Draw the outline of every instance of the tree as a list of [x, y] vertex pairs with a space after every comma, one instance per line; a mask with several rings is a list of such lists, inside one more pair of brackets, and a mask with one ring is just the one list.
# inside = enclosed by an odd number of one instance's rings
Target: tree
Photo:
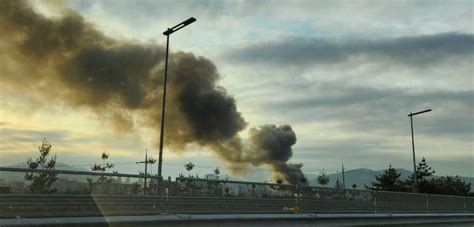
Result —
[[420, 179], [424, 179], [427, 177], [429, 177], [435, 174], [435, 170], [432, 170], [431, 166], [428, 165], [426, 161], [425, 157], [423, 157], [421, 162], [418, 164], [417, 169], [417, 178]]
[[102, 164], [94, 164], [91, 168], [92, 171], [99, 172], [107, 172], [108, 170], [113, 168], [115, 164], [106, 162], [106, 161], [109, 157], [109, 154], [103, 152], [101, 156], [101, 158], [103, 162]]
[[[86, 179], [88, 180], [89, 188], [91, 192], [101, 193], [109, 193], [111, 189], [111, 186], [112, 178], [105, 176], [100, 176], [97, 180], [96, 182], [93, 182], [91, 178]], [[108, 157], [109, 159], [109, 154], [103, 152], [101, 156], [102, 162], [102, 164], [94, 164], [91, 168], [92, 171], [97, 172], [105, 173], [106, 172], [114, 167], [114, 164], [112, 163], [107, 162]]]
[[390, 165], [389, 164], [389, 169], [385, 170], [383, 174], [379, 176], [376, 176], [376, 182], [372, 182], [372, 187], [366, 187], [373, 190], [395, 191], [404, 191], [404, 183], [399, 179], [401, 174], [395, 169]]
[[306, 185], [308, 185], [308, 181], [306, 176], [304, 175], [302, 175], [300, 179], [301, 184]]
[[324, 170], [325, 169], [323, 169], [320, 175], [318, 175], [316, 179], [319, 184], [323, 186], [323, 187], [329, 183], [330, 179], [329, 177]]
[[[51, 187], [58, 178], [56, 173], [43, 173], [36, 173], [38, 174], [30, 173], [25, 173], [25, 180], [31, 181], [31, 185], [29, 186], [31, 193], [37, 193], [41, 194], [52, 193], [57, 191]], [[26, 161], [30, 169], [54, 170], [57, 158], [55, 154], [52, 158], [48, 159], [48, 157], [51, 151], [52, 145], [48, 142], [46, 138], [44, 138], [41, 145], [38, 148], [40, 155], [34, 162], [31, 157]]]
[[[468, 196], [471, 189], [471, 183], [467, 183], [459, 178], [458, 176], [454, 176], [438, 177], [434, 176], [435, 171], [428, 165], [425, 158], [423, 157], [421, 162], [417, 166], [418, 193], [439, 194], [451, 195]], [[381, 176], [376, 176], [376, 182], [372, 182], [372, 187], [365, 187], [374, 190], [399, 191], [409, 191], [414, 181], [414, 177], [410, 176], [407, 180], [403, 182], [399, 180], [400, 174], [390, 166]]]
[[457, 195], [460, 196], [467, 196], [471, 189], [471, 183], [467, 183], [459, 178], [458, 176], [452, 177], [454, 176], [445, 176], [447, 177], [434, 178], [430, 180], [430, 185], [432, 185], [432, 187], [429, 193], [436, 194]]
[[[432, 170], [432, 167], [428, 165], [425, 158], [423, 157], [421, 161], [416, 168], [417, 184], [417, 191], [420, 193], [429, 193], [432, 191], [433, 187], [433, 182], [429, 178], [433, 176], [436, 170]], [[414, 181], [414, 178], [412, 174], [405, 182], [405, 183], [408, 187], [413, 185]]]
[[218, 176], [220, 173], [220, 171], [218, 167], [216, 167], [215, 171], [214, 169], [214, 173], [218, 178]]
[[140, 184], [136, 183], [133, 183], [130, 187], [130, 193], [133, 195], [137, 195], [139, 192], [141, 187]]
[[192, 170], [194, 167], [195, 166], [194, 163], [190, 162], [189, 162], [184, 165], [186, 169], [188, 172]]
[[340, 181], [338, 177], [336, 180], [335, 188], [341, 189], [342, 187], [343, 189], [343, 185]]
[[352, 184], [352, 188], [355, 189], [357, 188], [357, 184], [353, 183], [355, 184]]
[[[434, 177], [435, 171], [427, 163], [425, 158], [423, 157], [421, 161], [416, 168], [417, 172], [417, 180], [418, 192], [421, 193], [438, 194], [455, 195], [466, 196], [469, 192], [471, 188], [471, 184], [461, 180], [458, 176]], [[411, 176], [404, 182], [408, 185], [413, 185], [413, 176]]]

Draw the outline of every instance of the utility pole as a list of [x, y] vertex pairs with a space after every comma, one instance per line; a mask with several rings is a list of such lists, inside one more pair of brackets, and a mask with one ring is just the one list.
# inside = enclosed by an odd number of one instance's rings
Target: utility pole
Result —
[[343, 163], [342, 164], [342, 172], [343, 184], [343, 188], [345, 188], [345, 171]]
[[144, 163], [145, 164], [145, 168], [144, 175], [145, 173], [144, 184], [144, 193], [146, 196], [147, 186], [147, 167], [148, 163], [154, 163], [154, 161], [150, 160], [148, 160], [147, 151], [147, 150], [146, 148], [145, 159], [144, 161], [135, 162], [138, 164]]

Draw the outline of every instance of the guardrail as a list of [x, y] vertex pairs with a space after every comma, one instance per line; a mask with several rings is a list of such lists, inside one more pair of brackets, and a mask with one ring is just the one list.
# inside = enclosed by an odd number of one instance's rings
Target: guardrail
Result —
[[473, 214], [474, 210], [466, 210], [456, 207], [447, 206], [429, 211], [420, 208], [416, 202], [412, 203], [395, 202], [379, 196], [379, 203], [374, 203], [370, 201], [302, 199], [250, 198], [214, 197], [173, 197], [139, 196], [93, 195], [0, 195], [0, 217], [12, 217], [17, 216], [26, 217], [104, 215], [149, 214], [173, 213], [292, 213], [292, 208], [297, 207], [300, 212], [305, 213], [469, 213]]
[[[148, 191], [141, 190], [129, 191], [131, 185], [139, 185], [145, 183], [139, 179], [147, 178], [152, 179], [148, 188], [152, 192], [158, 178], [143, 175], [57, 170], [36, 170], [0, 167], [0, 171], [5, 171], [23, 174], [27, 172], [46, 172], [61, 175], [69, 175], [62, 182], [58, 180], [54, 185], [58, 190], [55, 194], [26, 194], [28, 185], [19, 186], [20, 194], [8, 194], [0, 195], [0, 216], [4, 217], [21, 216], [55, 216], [108, 214], [112, 215], [133, 213], [140, 214], [175, 213], [290, 213], [292, 207], [298, 207], [301, 212], [330, 213], [474, 213], [474, 197], [469, 197], [378, 191], [328, 188], [316, 187], [299, 187], [294, 185], [222, 180], [216, 180], [189, 178], [176, 178], [174, 182], [169, 178], [161, 183], [166, 196], [143, 195]], [[105, 185], [107, 190], [91, 191], [82, 176], [89, 178], [108, 177], [110, 184]], [[136, 180], [124, 180], [119, 177], [132, 178]], [[22, 174], [17, 178], [22, 180]]]
[[225, 215], [207, 214], [176, 214], [174, 215], [149, 215], [127, 216], [89, 217], [40, 218], [12, 219], [0, 219], [0, 226], [108, 226], [186, 226], [190, 225], [195, 226], [274, 226], [296, 226], [335, 225], [339, 226], [391, 225], [414, 224], [421, 225], [444, 225], [467, 226], [474, 224], [474, 214], [369, 214], [264, 214], [229, 214]]

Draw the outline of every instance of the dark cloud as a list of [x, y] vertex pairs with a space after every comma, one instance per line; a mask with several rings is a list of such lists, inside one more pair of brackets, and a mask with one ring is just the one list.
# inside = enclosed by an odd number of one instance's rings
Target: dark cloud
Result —
[[313, 88], [319, 95], [307, 97], [289, 98], [283, 100], [267, 101], [258, 104], [274, 114], [282, 113], [293, 122], [297, 123], [312, 122], [337, 122], [339, 126], [347, 130], [370, 132], [393, 131], [403, 132], [407, 130], [408, 114], [427, 108], [432, 108], [434, 111], [422, 117], [423, 126], [418, 125], [420, 133], [468, 141], [472, 140], [474, 125], [472, 118], [474, 107], [474, 91], [448, 91], [442, 90], [420, 91], [398, 88], [385, 89], [366, 86], [349, 86], [340, 81], [336, 83], [322, 83]]
[[461, 33], [444, 33], [430, 35], [410, 36], [388, 39], [360, 40], [342, 40], [338, 41], [312, 38], [289, 38], [271, 42], [259, 43], [231, 51], [225, 55], [230, 60], [247, 63], [266, 63], [286, 66], [291, 65], [304, 66], [310, 66], [314, 64], [331, 64], [340, 63], [345, 61], [352, 57], [366, 57], [370, 60], [385, 60], [407, 65], [419, 67], [428, 65], [455, 57], [464, 58], [472, 58], [474, 45], [474, 35]]
[[370, 104], [375, 105], [379, 102], [391, 103], [397, 105], [405, 103], [409, 100], [413, 102], [423, 102], [431, 100], [442, 102], [458, 102], [468, 106], [474, 106], [473, 91], [426, 91], [422, 92], [412, 91], [410, 89], [390, 88], [382, 89], [366, 86], [347, 86], [342, 82], [338, 83], [322, 83], [316, 88], [324, 95], [302, 98], [295, 100], [287, 100], [270, 104], [276, 106], [285, 104], [285, 108], [297, 109], [304, 108], [324, 107], [331, 106], [342, 106], [354, 104]]

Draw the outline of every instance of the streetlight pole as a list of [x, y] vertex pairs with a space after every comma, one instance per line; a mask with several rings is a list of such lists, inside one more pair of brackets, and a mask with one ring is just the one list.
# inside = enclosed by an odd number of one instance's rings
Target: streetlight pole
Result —
[[417, 172], [416, 167], [415, 148], [414, 137], [413, 120], [413, 116], [421, 114], [432, 111], [431, 109], [426, 109], [428, 110], [421, 111], [414, 113], [410, 113], [408, 116], [410, 117], [411, 129], [412, 144], [413, 158], [414, 174], [413, 172], [414, 180], [413, 191], [416, 192], [417, 192]]
[[158, 167], [158, 171], [157, 190], [157, 194], [159, 190], [159, 185], [162, 178], [162, 174], [163, 148], [164, 130], [165, 116], [166, 96], [167, 80], [168, 65], [169, 43], [169, 38], [171, 34], [175, 32], [196, 21], [195, 17], [190, 17], [190, 18], [178, 24], [171, 28], [169, 28], [164, 32], [163, 33], [167, 38], [166, 44], [165, 67], [165, 71], [163, 87], [162, 110], [161, 116], [160, 139], [159, 154]]

